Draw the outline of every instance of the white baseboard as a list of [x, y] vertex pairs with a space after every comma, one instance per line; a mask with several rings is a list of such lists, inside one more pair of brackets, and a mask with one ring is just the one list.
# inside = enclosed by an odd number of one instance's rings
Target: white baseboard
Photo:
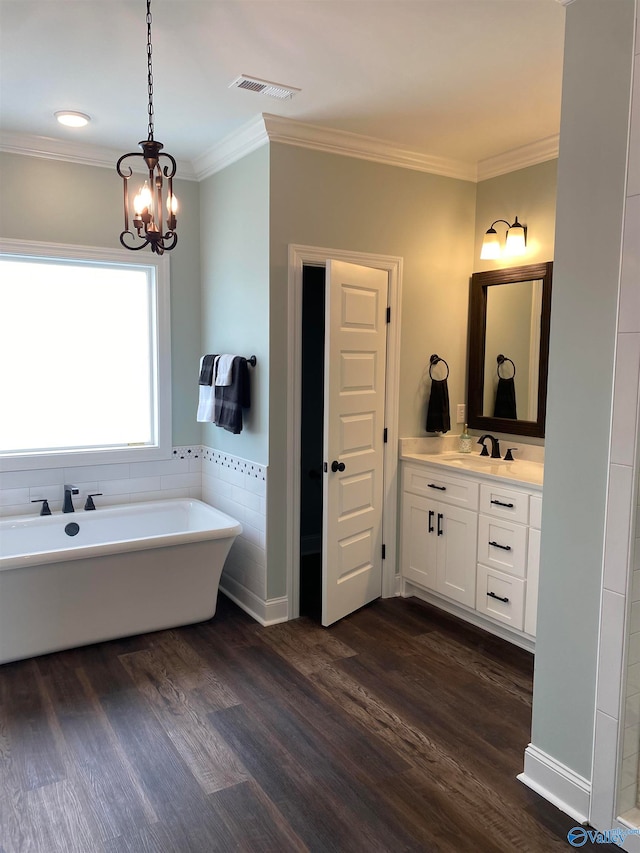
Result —
[[268, 600], [264, 600], [232, 578], [223, 576], [219, 585], [220, 591], [233, 601], [259, 623], [264, 626], [271, 625], [287, 621], [288, 617], [288, 597], [282, 597]]
[[530, 743], [525, 751], [524, 771], [516, 777], [530, 788], [581, 824], [587, 823], [590, 809], [591, 787], [590, 781], [581, 776], [534, 745]]

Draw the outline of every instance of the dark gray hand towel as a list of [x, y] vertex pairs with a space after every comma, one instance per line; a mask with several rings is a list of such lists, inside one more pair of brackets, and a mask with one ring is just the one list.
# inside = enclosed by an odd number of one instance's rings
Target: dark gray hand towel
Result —
[[516, 406], [515, 382], [513, 377], [505, 378], [499, 377], [496, 393], [494, 412], [494, 417], [513, 419], [517, 419]]
[[429, 432], [440, 432], [445, 433], [450, 430], [451, 426], [450, 421], [450, 412], [447, 379], [439, 380], [432, 379], [430, 396], [428, 406], [426, 424], [426, 430]]
[[213, 383], [213, 368], [216, 355], [212, 354], [206, 354], [203, 358], [199, 379], [199, 384], [211, 386]]
[[243, 357], [237, 356], [233, 358], [231, 384], [227, 386], [214, 386], [214, 423], [219, 426], [235, 434], [240, 433], [243, 427], [243, 408], [250, 408], [250, 384], [247, 360]]

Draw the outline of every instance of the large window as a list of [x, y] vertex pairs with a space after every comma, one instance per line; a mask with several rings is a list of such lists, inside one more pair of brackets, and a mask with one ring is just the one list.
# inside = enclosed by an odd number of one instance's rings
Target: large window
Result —
[[167, 263], [150, 255], [142, 259], [123, 252], [0, 242], [0, 462], [4, 469], [82, 464], [87, 462], [130, 461], [167, 455], [170, 447], [168, 275]]

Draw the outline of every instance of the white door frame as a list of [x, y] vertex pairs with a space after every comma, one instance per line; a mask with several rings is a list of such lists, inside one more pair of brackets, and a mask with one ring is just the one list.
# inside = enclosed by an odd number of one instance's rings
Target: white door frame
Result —
[[382, 574], [382, 597], [392, 597], [399, 592], [399, 583], [396, 577], [397, 525], [398, 425], [400, 364], [400, 323], [403, 259], [399, 257], [290, 244], [288, 258], [287, 457], [287, 590], [289, 619], [299, 617], [299, 579], [301, 423], [302, 301], [302, 278], [304, 265], [325, 266], [327, 259], [332, 258], [388, 271], [389, 280], [388, 304], [392, 312], [388, 332], [386, 366], [385, 423], [387, 430], [387, 442], [384, 449], [384, 463], [383, 538], [386, 548]]

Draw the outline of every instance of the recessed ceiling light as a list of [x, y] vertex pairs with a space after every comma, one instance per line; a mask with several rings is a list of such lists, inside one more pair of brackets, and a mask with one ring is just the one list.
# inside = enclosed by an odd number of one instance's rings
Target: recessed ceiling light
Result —
[[91, 117], [83, 113], [75, 111], [63, 110], [65, 111], [58, 111], [54, 114], [60, 124], [70, 127], [77, 128], [86, 126], [90, 122]]

